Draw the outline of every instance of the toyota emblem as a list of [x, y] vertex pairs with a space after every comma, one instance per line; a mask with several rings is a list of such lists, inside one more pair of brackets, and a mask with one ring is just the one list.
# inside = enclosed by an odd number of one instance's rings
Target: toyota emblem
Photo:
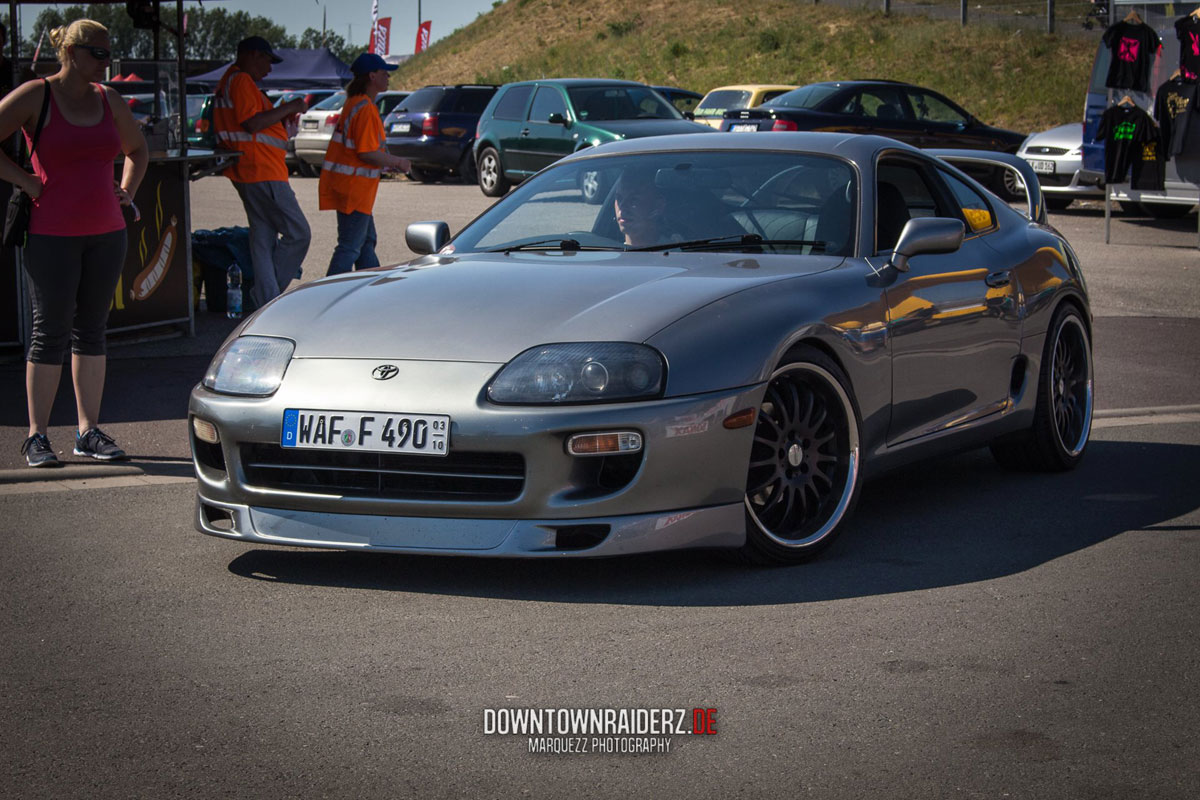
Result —
[[385, 364], [375, 368], [372, 373], [373, 378], [381, 381], [388, 380], [394, 377], [398, 374], [399, 370], [395, 365]]

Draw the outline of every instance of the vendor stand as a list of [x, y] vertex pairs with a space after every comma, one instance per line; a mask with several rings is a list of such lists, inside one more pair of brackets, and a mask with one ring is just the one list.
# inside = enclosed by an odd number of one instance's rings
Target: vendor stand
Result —
[[[153, 33], [155, 82], [157, 86], [158, 120], [144, 129], [150, 154], [147, 172], [134, 199], [140, 218], [127, 214], [129, 242], [125, 264], [113, 298], [108, 324], [108, 333], [169, 326], [194, 336], [194, 309], [190, 234], [191, 230], [189, 176], [212, 173], [215, 163], [231, 156], [206, 150], [188, 150], [186, 132], [185, 29], [173, 30], [160, 21], [159, 9], [164, 3], [176, 5], [177, 20], [184, 21], [183, 0], [146, 0], [130, 8], [136, 27], [149, 29]], [[29, 303], [21, 266], [22, 248], [0, 248], [0, 309], [0, 345], [26, 344], [29, 340], [30, 320]], [[24, 0], [9, 0], [10, 63], [14, 86], [23, 69], [32, 63], [20, 58], [20, 6], [35, 4]], [[176, 36], [176, 60], [160, 61], [162, 34]], [[120, 177], [122, 161], [114, 165], [114, 177]], [[100, 0], [124, 5], [126, 0]]]

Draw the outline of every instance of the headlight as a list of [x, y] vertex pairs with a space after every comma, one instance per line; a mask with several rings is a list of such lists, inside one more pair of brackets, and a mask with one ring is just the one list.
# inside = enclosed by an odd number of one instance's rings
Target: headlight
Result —
[[294, 350], [294, 343], [287, 339], [258, 336], [241, 336], [225, 345], [216, 355], [210, 365], [203, 382], [206, 388], [220, 393], [253, 396], [269, 396], [278, 389]]
[[523, 352], [501, 369], [488, 388], [488, 399], [498, 404], [554, 404], [616, 402], [660, 397], [665, 385], [665, 363], [659, 352], [645, 345], [615, 342], [543, 344]]

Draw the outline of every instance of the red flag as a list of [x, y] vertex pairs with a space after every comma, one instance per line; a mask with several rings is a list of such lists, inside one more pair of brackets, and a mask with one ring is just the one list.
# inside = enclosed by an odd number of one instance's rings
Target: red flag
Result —
[[390, 35], [391, 17], [378, 19], [373, 32], [370, 51], [381, 56], [387, 55], [390, 51]]
[[414, 51], [414, 54], [419, 53], [426, 49], [430, 43], [431, 29], [431, 20], [426, 20], [420, 24], [417, 33]]

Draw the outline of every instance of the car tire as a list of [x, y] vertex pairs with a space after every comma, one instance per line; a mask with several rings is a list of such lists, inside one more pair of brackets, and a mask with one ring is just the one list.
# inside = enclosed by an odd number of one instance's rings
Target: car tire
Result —
[[579, 177], [579, 188], [586, 203], [595, 205], [602, 203], [609, 191], [609, 182], [604, 172], [597, 170], [582, 170]]
[[1026, 471], [1066, 471], [1074, 468], [1082, 458], [1090, 436], [1093, 408], [1093, 367], [1089, 333], [1079, 310], [1071, 304], [1065, 304], [1055, 314], [1045, 341], [1039, 373], [1034, 420], [1030, 428], [993, 442], [990, 448], [997, 462], [1007, 468]]
[[472, 152], [469, 148], [461, 158], [456, 169], [457, 174], [463, 182], [468, 184], [477, 182], [477, 172]]
[[1156, 219], [1179, 219], [1184, 217], [1192, 210], [1193, 206], [1179, 204], [1148, 202], [1139, 202], [1140, 209], [1146, 215]]
[[486, 147], [481, 150], [477, 164], [478, 183], [481, 190], [488, 197], [502, 197], [508, 190], [510, 185], [504, 174], [502, 163], [498, 153], [493, 147]]
[[297, 159], [298, 168], [296, 169], [300, 177], [311, 178], [319, 177], [320, 168], [301, 159]]
[[1067, 196], [1060, 196], [1043, 194], [1043, 199], [1047, 208], [1056, 211], [1062, 211], [1069, 207], [1072, 203], [1074, 198]]
[[790, 564], [808, 560], [829, 545], [842, 529], [857, 499], [861, 481], [860, 420], [848, 380], [841, 368], [828, 356], [811, 346], [800, 346], [792, 350], [771, 376], [760, 404], [748, 468], [745, 498], [746, 544], [736, 553], [741, 560], [759, 564]]
[[443, 177], [441, 172], [415, 166], [410, 166], [407, 176], [414, 181], [422, 183], [435, 183]]
[[1003, 200], [1007, 202], [1016, 202], [1024, 199], [1026, 194], [1023, 186], [1011, 170], [999, 166], [993, 174], [991, 185], [992, 190]]

